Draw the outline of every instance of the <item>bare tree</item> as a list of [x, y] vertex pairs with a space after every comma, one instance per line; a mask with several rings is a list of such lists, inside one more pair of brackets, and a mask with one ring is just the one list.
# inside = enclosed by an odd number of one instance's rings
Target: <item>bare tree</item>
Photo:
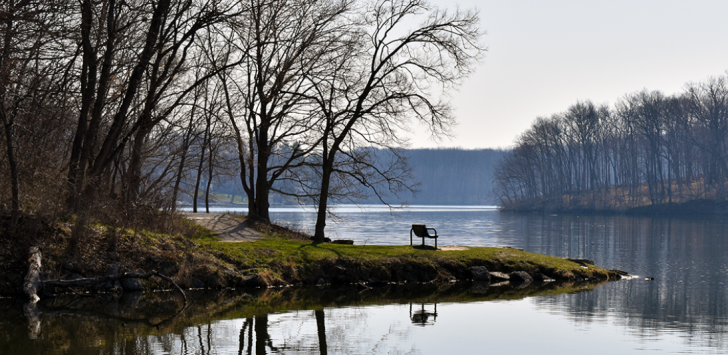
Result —
[[[480, 35], [478, 15], [476, 11], [450, 12], [432, 7], [420, 0], [382, 0], [367, 6], [356, 26], [343, 37], [345, 41], [336, 54], [330, 57], [331, 74], [310, 77], [316, 88], [316, 101], [324, 120], [320, 127], [322, 136], [321, 147], [321, 186], [319, 190], [317, 220], [315, 230], [315, 242], [323, 242], [332, 177], [336, 173], [341, 155], [352, 157], [357, 147], [370, 146], [394, 147], [405, 142], [400, 133], [406, 131], [412, 118], [428, 126], [434, 135], [446, 134], [454, 121], [449, 106], [445, 100], [437, 98], [455, 85], [471, 71], [473, 65], [484, 49], [478, 43]], [[424, 19], [420, 26], [408, 29], [408, 20]]]
[[181, 143], [179, 147], [179, 156], [180, 156], [171, 196], [171, 205], [170, 210], [174, 211], [176, 208], [177, 200], [185, 169], [185, 165], [188, 158], [190, 148], [195, 137], [193, 136], [195, 124], [196, 124], [195, 117], [200, 88], [197, 88], [193, 95], [194, 99], [189, 110], [185, 113], [189, 115], [189, 120], [182, 136]]
[[[241, 66], [220, 76], [226, 91], [229, 119], [237, 140], [242, 185], [248, 197], [249, 209], [249, 218], [269, 220], [269, 194], [275, 189], [274, 184], [280, 177], [301, 163], [304, 157], [312, 151], [316, 145], [317, 138], [312, 136], [311, 129], [316, 118], [311, 112], [311, 104], [304, 93], [311, 88], [303, 75], [324, 64], [323, 59], [328, 50], [330, 32], [349, 8], [349, 0], [335, 0], [315, 2], [296, 0], [255, 1], [251, 2], [249, 15], [237, 21], [228, 41], [235, 45], [244, 58]], [[226, 58], [230, 53], [218, 53], [216, 58]], [[210, 57], [216, 56], [211, 50]]]
[[[562, 114], [558, 114], [547, 120], [540, 119], [516, 141], [516, 147], [498, 166], [495, 176], [497, 192], [503, 207], [517, 209], [624, 209], [653, 204], [684, 202], [694, 199], [711, 199], [717, 201], [726, 201], [728, 188], [726, 177], [728, 173], [727, 153], [728, 123], [728, 76], [710, 78], [705, 82], [688, 84], [684, 93], [668, 97], [658, 91], [643, 91], [627, 95], [618, 101], [612, 110], [605, 106], [597, 108], [589, 103], [577, 103]], [[555, 164], [548, 154], [555, 146], [566, 158]], [[545, 129], [552, 125], [563, 129]]]
[[[0, 27], [2, 31], [0, 50], [0, 119], [4, 133], [5, 154], [7, 159], [11, 190], [11, 230], [17, 224], [20, 208], [20, 197], [21, 183], [19, 159], [23, 153], [17, 140], [17, 128], [37, 126], [41, 127], [52, 122], [58, 108], [63, 105], [63, 97], [54, 96], [54, 91], [61, 83], [67, 62], [59, 48], [61, 44], [58, 38], [65, 28], [63, 18], [66, 7], [64, 3], [54, 1], [13, 0], [0, 2]], [[26, 131], [36, 131], [31, 128]], [[34, 116], [38, 116], [33, 123]]]
[[[123, 193], [128, 203], [135, 200], [139, 190], [143, 146], [152, 129], [174, 112], [187, 95], [216, 73], [210, 72], [190, 82], [188, 60], [193, 52], [196, 36], [208, 27], [242, 11], [235, 1], [202, 1], [158, 0], [151, 8], [145, 3], [118, 3], [114, 0], [107, 0], [97, 4], [86, 0], [82, 4], [81, 41], [83, 45], [84, 60], [81, 70], [82, 101], [79, 122], [71, 152], [69, 181], [72, 188], [71, 199], [77, 205], [79, 194], [89, 178], [95, 185], [126, 147], [127, 142], [133, 141], [129, 166], [125, 173]], [[95, 28], [93, 16], [96, 12], [104, 16], [106, 25]], [[97, 57], [100, 50], [94, 43], [105, 43], [101, 60]], [[128, 45], [127, 41], [140, 41], [143, 45]], [[97, 137], [102, 139], [100, 146], [96, 145]], [[97, 77], [99, 65], [101, 74]]]
[[728, 173], [728, 76], [711, 77], [705, 82], [698, 84], [687, 84], [687, 94], [690, 98], [688, 109], [695, 121], [695, 128], [692, 142], [702, 150], [706, 156], [704, 168], [703, 182], [706, 192], [711, 188], [715, 188], [721, 199], [726, 198], [726, 188], [724, 180]]

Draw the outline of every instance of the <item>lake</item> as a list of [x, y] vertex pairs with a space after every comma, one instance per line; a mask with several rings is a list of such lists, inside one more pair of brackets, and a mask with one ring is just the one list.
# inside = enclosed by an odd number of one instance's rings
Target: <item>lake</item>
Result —
[[[411, 223], [426, 223], [441, 235], [437, 245], [509, 246], [556, 256], [593, 259], [599, 266], [624, 270], [641, 277], [632, 280], [593, 285], [545, 285], [538, 289], [518, 290], [506, 286], [483, 289], [467, 283], [439, 285], [394, 285], [381, 289], [338, 288], [334, 289], [280, 289], [216, 292], [197, 295], [197, 303], [167, 325], [165, 319], [175, 308], [164, 303], [174, 296], [122, 296], [128, 299], [83, 300], [53, 300], [39, 306], [37, 310], [24, 309], [14, 300], [0, 300], [0, 354], [32, 353], [127, 354], [430, 354], [459, 353], [556, 354], [647, 354], [682, 353], [715, 354], [728, 352], [728, 287], [723, 279], [728, 273], [728, 220], [717, 217], [690, 218], [554, 215], [501, 213], [488, 206], [417, 206], [395, 211], [380, 207], [336, 206], [337, 222], [327, 225], [327, 235], [333, 239], [353, 239], [356, 244], [408, 244]], [[313, 230], [314, 212], [300, 208], [272, 208], [271, 217], [280, 223], [308, 231]]]

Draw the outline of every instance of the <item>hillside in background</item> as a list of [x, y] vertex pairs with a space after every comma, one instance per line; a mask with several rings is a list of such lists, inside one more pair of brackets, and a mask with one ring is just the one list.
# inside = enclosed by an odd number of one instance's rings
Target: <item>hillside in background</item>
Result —
[[[402, 193], [398, 202], [390, 196], [387, 201], [394, 204], [398, 203], [440, 205], [473, 205], [496, 204], [492, 191], [493, 172], [496, 165], [506, 151], [490, 149], [471, 150], [457, 149], [412, 149], [406, 151], [407, 162], [412, 170], [412, 175], [418, 191], [414, 196], [408, 193]], [[239, 179], [236, 172], [225, 176], [216, 176], [211, 191], [215, 195], [213, 204], [229, 204], [233, 193], [237, 204], [245, 201]], [[271, 204], [296, 204], [294, 199], [275, 193], [271, 193]], [[361, 203], [381, 203], [373, 195], [367, 200], [357, 201]], [[190, 191], [193, 180], [191, 175], [183, 185], [187, 186], [186, 191]], [[191, 197], [187, 195], [179, 198], [186, 203], [191, 203]], [[199, 200], [204, 209], [203, 197]], [[204, 182], [200, 185], [205, 186]]]
[[495, 200], [491, 193], [494, 167], [506, 152], [502, 150], [486, 149], [474, 150], [452, 149], [415, 149], [407, 151], [408, 163], [413, 171], [413, 175], [420, 184], [418, 188], [419, 192], [413, 197], [402, 198], [410, 204], [444, 204], [448, 205], [463, 204], [495, 204]]

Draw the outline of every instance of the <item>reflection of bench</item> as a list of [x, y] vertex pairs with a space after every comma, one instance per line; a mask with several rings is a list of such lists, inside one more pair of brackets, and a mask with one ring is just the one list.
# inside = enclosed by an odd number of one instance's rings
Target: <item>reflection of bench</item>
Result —
[[[422, 237], [422, 245], [425, 246], [425, 237], [435, 239], [435, 249], [437, 249], [437, 240], [438, 236], [436, 230], [433, 228], [428, 228], [423, 224], [412, 224], [412, 227], [410, 231], [410, 237], [411, 245], [413, 244], [412, 240], [413, 238], [413, 234], [418, 237]], [[431, 235], [427, 230], [431, 230], [435, 233]]]
[[[415, 310], [413, 313], [412, 304], [410, 301], [410, 318], [413, 324], [420, 326], [434, 325], [436, 318], [438, 314], [437, 312], [436, 303], [434, 305], [434, 311], [432, 312], [425, 310], [425, 305], [423, 302], [421, 310]], [[430, 320], [430, 316], [434, 317]]]

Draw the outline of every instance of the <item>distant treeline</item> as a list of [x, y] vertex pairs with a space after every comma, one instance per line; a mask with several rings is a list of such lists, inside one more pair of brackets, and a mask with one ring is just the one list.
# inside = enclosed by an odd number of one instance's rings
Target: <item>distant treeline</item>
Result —
[[[455, 205], [496, 204], [492, 184], [494, 168], [506, 151], [491, 149], [467, 150], [463, 149], [411, 149], [400, 152], [406, 158], [409, 173], [408, 184], [414, 186], [415, 194], [403, 191], [396, 196], [383, 190], [380, 194], [386, 202], [395, 204], [402, 203], [438, 205]], [[212, 185], [212, 192], [217, 195], [228, 195], [226, 199], [217, 202], [227, 203], [232, 194], [243, 195], [239, 180], [235, 178], [237, 173], [217, 176]], [[363, 189], [360, 194], [369, 198], [354, 198], [352, 202], [367, 203], [382, 203], [376, 195]], [[271, 193], [271, 204], [297, 204], [296, 200], [277, 193]], [[381, 157], [389, 155], [385, 150], [377, 150], [377, 155]], [[192, 185], [194, 180], [189, 180], [185, 185]], [[182, 200], [189, 201], [189, 196], [184, 196]]]
[[623, 96], [614, 106], [596, 105], [589, 101], [576, 103], [564, 112], [545, 118], [537, 118], [533, 125], [516, 140], [515, 146], [496, 167], [494, 177], [496, 195], [502, 208], [516, 210], [563, 210], [578, 209], [601, 210], [624, 210], [636, 207], [669, 203], [679, 203], [700, 199], [724, 201], [727, 195], [728, 169], [728, 76], [711, 77], [704, 82], [687, 84], [684, 92], [670, 96], [657, 91], [643, 91]]
[[419, 182], [418, 191], [414, 196], [405, 200], [411, 204], [443, 204], [447, 205], [462, 204], [495, 204], [496, 201], [492, 193], [493, 172], [497, 163], [505, 154], [504, 150], [484, 149], [473, 150], [453, 149], [415, 149], [407, 151], [408, 163], [412, 170], [414, 179]]

